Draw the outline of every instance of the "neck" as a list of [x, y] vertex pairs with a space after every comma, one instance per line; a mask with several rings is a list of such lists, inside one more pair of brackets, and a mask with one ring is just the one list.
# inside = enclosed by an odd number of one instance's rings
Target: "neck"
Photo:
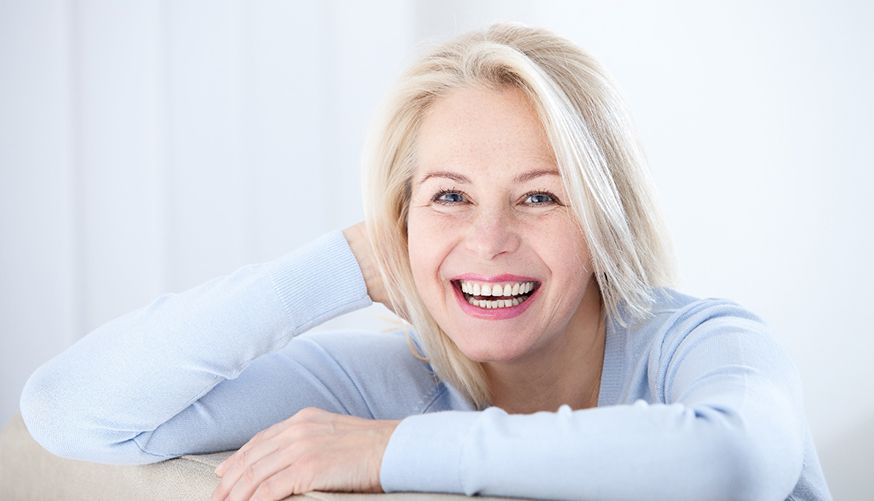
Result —
[[556, 411], [560, 405], [567, 404], [574, 410], [597, 407], [604, 356], [605, 332], [602, 298], [595, 280], [591, 280], [581, 306], [572, 318], [565, 332], [557, 337], [542, 349], [523, 360], [500, 364], [484, 363], [490, 389], [492, 393], [492, 405], [499, 407], [512, 414], [525, 414], [541, 411]]

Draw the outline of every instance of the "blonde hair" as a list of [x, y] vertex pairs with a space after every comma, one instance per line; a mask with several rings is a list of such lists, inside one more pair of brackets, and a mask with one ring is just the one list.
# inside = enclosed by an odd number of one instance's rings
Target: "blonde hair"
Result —
[[[593, 269], [607, 312], [622, 325], [649, 317], [655, 288], [672, 285], [674, 269], [670, 243], [653, 199], [651, 183], [625, 107], [608, 75], [593, 58], [569, 41], [546, 30], [503, 22], [480, 32], [471, 32], [434, 48], [404, 73], [373, 127], [364, 152], [363, 192], [366, 228], [392, 309], [419, 333], [435, 373], [466, 396], [478, 410], [490, 405], [491, 397], [482, 365], [467, 358], [430, 315], [415, 287], [407, 249], [407, 218], [415, 160], [415, 139], [428, 107], [448, 91], [462, 87], [479, 86], [497, 90], [509, 84], [523, 91], [536, 110], [553, 150], [572, 211], [583, 231], [592, 256]], [[630, 318], [624, 319], [621, 309], [627, 312]]]

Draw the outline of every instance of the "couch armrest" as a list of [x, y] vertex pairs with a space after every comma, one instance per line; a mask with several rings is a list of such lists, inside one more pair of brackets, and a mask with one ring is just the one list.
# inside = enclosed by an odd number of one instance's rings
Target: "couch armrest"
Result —
[[[0, 499], [12, 501], [55, 499], [74, 501], [112, 500], [121, 499], [135, 501], [208, 499], [220, 480], [214, 473], [214, 468], [234, 451], [228, 451], [210, 454], [189, 455], [149, 465], [106, 465], [58, 457], [42, 448], [30, 435], [23, 422], [20, 414], [16, 414], [0, 432]], [[415, 500], [438, 501], [465, 500], [466, 496], [442, 494], [408, 493], [368, 494], [336, 493], [315, 491], [302, 495], [293, 496], [285, 499], [310, 499], [345, 501], [373, 498], [373, 501], [410, 501]], [[495, 499], [519, 499], [478, 497], [482, 500]]]

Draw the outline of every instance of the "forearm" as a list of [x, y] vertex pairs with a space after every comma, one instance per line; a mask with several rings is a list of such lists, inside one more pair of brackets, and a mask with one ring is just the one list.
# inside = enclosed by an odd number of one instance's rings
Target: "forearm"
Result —
[[144, 307], [121, 316], [97, 328], [38, 369], [26, 383], [21, 400], [21, 413], [33, 437], [54, 453], [69, 457], [108, 457], [107, 449], [147, 431], [152, 431], [195, 402], [223, 380], [236, 378], [255, 358], [283, 347], [295, 336], [332, 317], [371, 304], [356, 264], [340, 232], [333, 232], [274, 261], [242, 267], [231, 274], [210, 281], [181, 293], [165, 294]]
[[709, 407], [692, 408], [682, 405], [647, 404], [642, 400], [637, 403], [571, 412], [565, 405], [557, 412], [510, 416], [496, 406], [480, 412], [451, 411], [408, 417], [397, 427], [386, 450], [381, 481], [386, 492], [423, 491], [549, 499], [782, 499], [789, 493], [800, 472], [801, 451], [786, 444], [792, 444], [791, 430], [768, 436], [742, 429], [742, 423]]

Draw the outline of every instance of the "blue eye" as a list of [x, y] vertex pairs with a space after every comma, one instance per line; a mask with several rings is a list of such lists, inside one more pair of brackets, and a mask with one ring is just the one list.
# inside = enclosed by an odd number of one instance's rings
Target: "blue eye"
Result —
[[[461, 192], [454, 190], [442, 190], [433, 197], [432, 201], [442, 204], [448, 205], [455, 204], [461, 202], [462, 195]], [[450, 198], [442, 198], [445, 196]]]
[[531, 199], [533, 198], [539, 200], [532, 203], [536, 205], [543, 205], [546, 203], [553, 202], [553, 197], [546, 193], [531, 193], [526, 195], [526, 199]]
[[[438, 192], [432, 197], [431, 201], [438, 204], [450, 206], [461, 204], [466, 202], [466, 194], [458, 189], [452, 188], [450, 189], [443, 189]], [[528, 193], [523, 196], [524, 203], [533, 206], [544, 206], [560, 204], [557, 198], [549, 192], [543, 191], [534, 191]]]

